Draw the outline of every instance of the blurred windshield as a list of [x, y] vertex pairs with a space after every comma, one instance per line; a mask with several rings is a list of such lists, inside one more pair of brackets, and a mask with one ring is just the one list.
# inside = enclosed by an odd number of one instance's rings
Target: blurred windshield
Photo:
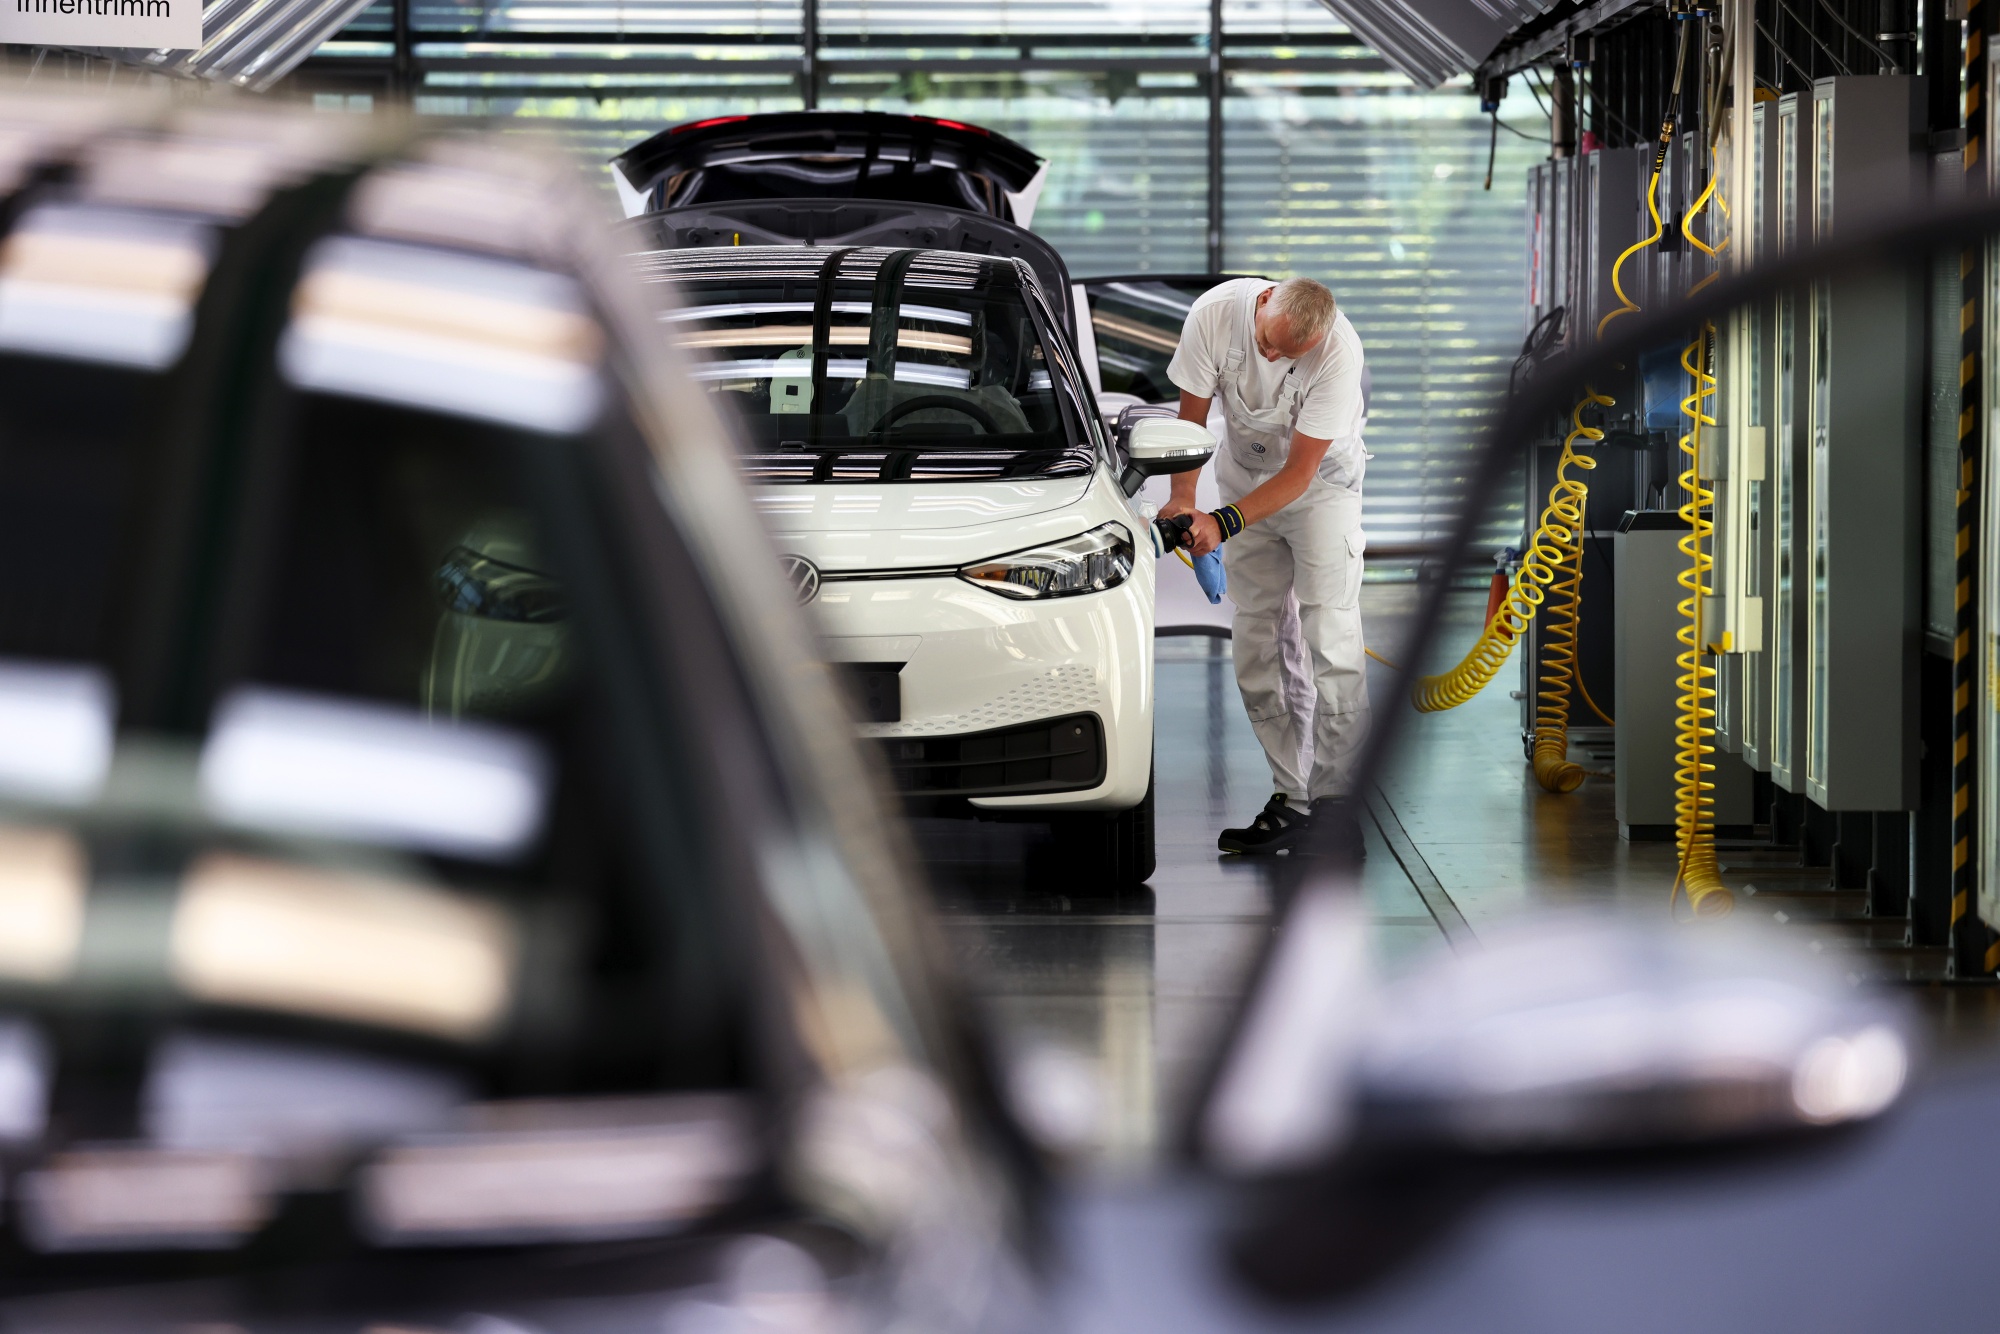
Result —
[[[0, 503], [17, 516], [1, 541], [38, 543], [14, 562], [0, 651], [0, 722], [39, 727], [43, 745], [0, 765], [0, 911], [25, 912], [21, 874], [55, 886], [137, 876], [157, 889], [91, 901], [164, 952], [145, 968], [88, 953], [56, 919], [0, 950], [0, 1013], [66, 1012], [72, 1035], [170, 1009], [207, 1030], [426, 1052], [486, 1093], [614, 1093], [730, 1084], [736, 1069], [718, 972], [676, 962], [690, 887], [659, 883], [643, 866], [637, 810], [604, 746], [616, 734], [551, 548], [527, 438], [491, 424], [309, 393], [223, 492], [144, 488], [165, 446], [134, 411], [159, 385], [122, 369], [0, 357], [0, 376], [20, 386], [0, 438]], [[193, 515], [223, 539], [221, 563], [186, 560]], [[180, 612], [150, 640], [147, 612], [163, 602]], [[692, 824], [658, 801], [642, 818]]]
[[940, 252], [747, 248], [655, 252], [640, 258], [646, 275], [679, 284], [682, 306], [665, 314], [674, 341], [694, 354], [696, 378], [731, 404], [748, 440], [745, 474], [760, 482], [924, 482], [1084, 475], [1092, 465], [1092, 442], [1065, 357], [1051, 355], [1045, 323], [1014, 265]]

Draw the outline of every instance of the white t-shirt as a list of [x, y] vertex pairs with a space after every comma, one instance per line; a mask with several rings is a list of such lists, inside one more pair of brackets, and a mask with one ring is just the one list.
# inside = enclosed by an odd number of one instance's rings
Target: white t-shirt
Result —
[[[1360, 492], [1366, 457], [1362, 442], [1366, 416], [1362, 343], [1344, 311], [1339, 313], [1326, 338], [1303, 358], [1268, 361], [1255, 349], [1254, 319], [1255, 299], [1275, 284], [1260, 278], [1243, 278], [1221, 283], [1195, 300], [1167, 374], [1176, 387], [1203, 398], [1223, 397], [1225, 406], [1240, 413], [1269, 411], [1290, 403], [1291, 430], [1278, 429], [1256, 441], [1263, 449], [1253, 451], [1255, 468], [1277, 470], [1287, 457], [1292, 432], [1332, 441], [1318, 472], [1331, 483]], [[1232, 359], [1232, 348], [1244, 355]]]

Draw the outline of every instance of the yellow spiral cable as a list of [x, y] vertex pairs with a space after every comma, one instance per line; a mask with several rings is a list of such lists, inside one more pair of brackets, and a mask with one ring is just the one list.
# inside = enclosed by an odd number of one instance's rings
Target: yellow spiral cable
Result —
[[[1412, 689], [1412, 703], [1419, 712], [1436, 712], [1455, 707], [1473, 698], [1496, 676], [1544, 600], [1547, 588], [1557, 580], [1581, 525], [1581, 481], [1564, 478], [1559, 465], [1558, 478], [1507, 595], [1463, 660], [1447, 672], [1419, 678]], [[1594, 462], [1572, 452], [1571, 445], [1580, 436], [1574, 431], [1565, 444], [1564, 460], [1594, 466]], [[1587, 389], [1586, 398], [1577, 405], [1576, 414], [1591, 403], [1610, 405], [1614, 400]], [[1601, 438], [1601, 433], [1583, 438]]]
[[1704, 777], [1716, 767], [1704, 757], [1714, 753], [1713, 728], [1706, 724], [1715, 714], [1706, 702], [1714, 698], [1714, 667], [1703, 662], [1702, 604], [1711, 591], [1706, 578], [1714, 562], [1705, 545], [1714, 529], [1705, 511], [1714, 498], [1701, 482], [1699, 459], [1702, 427], [1717, 423], [1706, 411], [1705, 400], [1716, 393], [1716, 381], [1709, 369], [1709, 344], [1716, 330], [1707, 324], [1702, 334], [1682, 352], [1681, 365], [1694, 381], [1693, 391], [1682, 401], [1681, 410], [1691, 421], [1678, 445], [1688, 464], [1679, 479], [1686, 498], [1678, 513], [1689, 529], [1678, 544], [1689, 563], [1676, 579], [1689, 594], [1677, 606], [1684, 623], [1676, 633], [1684, 649], [1675, 660], [1682, 673], [1676, 678], [1678, 712], [1676, 740], [1676, 824], [1679, 864], [1669, 903], [1685, 890], [1694, 917], [1721, 916], [1733, 910], [1733, 897], [1721, 880], [1714, 842], [1712, 783]]
[[[1596, 467], [1596, 459], [1574, 451], [1578, 438], [1594, 442], [1604, 439], [1603, 430], [1583, 424], [1580, 413], [1589, 405], [1611, 406], [1615, 401], [1587, 387], [1585, 396], [1572, 411], [1572, 429], [1565, 440], [1543, 525], [1564, 552], [1549, 604], [1532, 758], [1535, 780], [1550, 793], [1569, 793], [1580, 786], [1589, 772], [1567, 759], [1571, 684], [1582, 685], [1576, 669], [1576, 646], [1580, 616], [1580, 592], [1587, 483], [1566, 475], [1571, 464], [1587, 472]], [[1553, 514], [1558, 522], [1549, 523], [1548, 514]]]

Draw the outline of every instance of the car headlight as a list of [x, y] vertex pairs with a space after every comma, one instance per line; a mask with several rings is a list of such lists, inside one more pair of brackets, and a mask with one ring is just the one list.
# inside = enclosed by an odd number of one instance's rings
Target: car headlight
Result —
[[1104, 591], [1123, 583], [1134, 567], [1134, 545], [1130, 532], [1120, 523], [1108, 523], [1083, 534], [960, 568], [960, 578], [1013, 598], [1032, 599], [1069, 596]]

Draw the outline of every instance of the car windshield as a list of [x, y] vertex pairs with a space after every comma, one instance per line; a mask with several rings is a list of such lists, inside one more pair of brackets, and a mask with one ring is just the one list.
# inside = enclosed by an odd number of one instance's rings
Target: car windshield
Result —
[[761, 482], [914, 482], [1084, 475], [1092, 465], [1091, 449], [1061, 350], [1051, 342], [1015, 266], [951, 253], [878, 249], [835, 251], [786, 247], [660, 252], [641, 259], [648, 277], [678, 282], [684, 305], [663, 315], [679, 345], [695, 354], [697, 380], [733, 405], [747, 441], [746, 473]]

